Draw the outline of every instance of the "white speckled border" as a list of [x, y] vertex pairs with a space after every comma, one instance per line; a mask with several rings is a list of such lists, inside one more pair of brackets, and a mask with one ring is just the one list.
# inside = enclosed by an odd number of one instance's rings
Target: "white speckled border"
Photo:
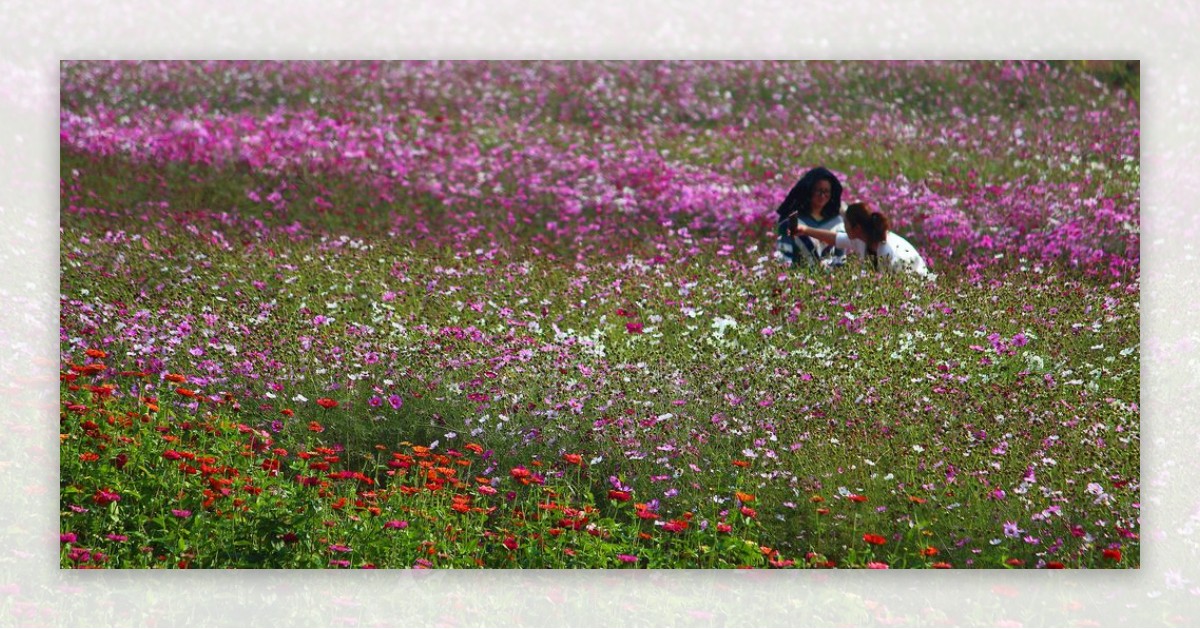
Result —
[[[1198, 346], [1196, 259], [1200, 82], [1199, 40], [1200, 8], [1188, 0], [1085, 2], [1081, 0], [1018, 0], [1002, 3], [856, 0], [820, 3], [697, 0], [665, 2], [436, 1], [418, 2], [71, 2], [59, 1], [7, 3], [0, 57], [0, 336], [0, 479], [0, 625], [355, 626], [395, 625], [576, 626], [672, 625], [803, 626], [851, 625], [1072, 626], [1200, 626], [1200, 562], [1192, 528], [1200, 525], [1196, 428]], [[1143, 156], [1142, 418], [1143, 568], [1133, 571], [702, 572], [504, 571], [434, 572], [70, 572], [57, 569], [57, 292], [58, 282], [57, 119], [58, 61], [81, 58], [783, 58], [864, 59], [1031, 58], [1138, 59], [1142, 60]]]

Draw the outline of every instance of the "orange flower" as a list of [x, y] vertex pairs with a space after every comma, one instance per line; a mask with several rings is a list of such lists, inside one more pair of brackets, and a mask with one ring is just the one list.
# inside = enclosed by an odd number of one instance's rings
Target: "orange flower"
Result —
[[319, 433], [325, 430], [322, 425], [315, 421], [311, 421], [308, 426], [308, 428], [310, 431]]
[[563, 458], [567, 463], [575, 465], [582, 465], [583, 460], [581, 455], [577, 454], [564, 454]]
[[750, 463], [744, 460], [738, 460], [736, 459], [732, 461], [732, 465], [739, 467], [746, 468], [750, 466]]
[[474, 443], [467, 443], [464, 448], [476, 454], [481, 454], [484, 452], [484, 448], [480, 444]]
[[917, 497], [915, 496], [909, 496], [909, 500], [914, 503], [919, 504], [924, 504], [928, 501], [926, 499]]
[[754, 495], [737, 491], [735, 495], [737, 499], [744, 503], [752, 502], [756, 499]]
[[522, 466], [518, 466], [510, 469], [510, 476], [517, 480], [526, 480], [531, 476], [531, 472], [526, 468]]
[[186, 376], [181, 374], [173, 373], [167, 373], [164, 377], [167, 381], [175, 383], [183, 383], [187, 381]]
[[863, 535], [863, 539], [866, 543], [874, 545], [882, 545], [886, 543], [886, 539], [884, 537], [874, 534], [867, 533]]
[[85, 355], [92, 358], [100, 359], [107, 358], [108, 355], [105, 351], [97, 349], [89, 349], [85, 351]]
[[176, 389], [176, 393], [186, 397], [189, 397], [193, 398], [197, 395], [195, 391], [181, 387]]
[[1018, 558], [1011, 558], [1006, 561], [1007, 565], [1014, 567], [1022, 567], [1025, 562]]
[[931, 567], [935, 569], [951, 569], [952, 565], [947, 562], [940, 562], [934, 563]]
[[818, 515], [826, 515], [830, 513], [829, 509], [825, 508], [818, 508], [816, 512], [817, 512]]
[[930, 546], [923, 549], [919, 551], [921, 555], [929, 557], [935, 556], [940, 552], [934, 547]]
[[810, 499], [811, 502], [816, 503], [821, 503], [825, 501], [825, 500], [822, 496], [818, 495], [813, 495]]

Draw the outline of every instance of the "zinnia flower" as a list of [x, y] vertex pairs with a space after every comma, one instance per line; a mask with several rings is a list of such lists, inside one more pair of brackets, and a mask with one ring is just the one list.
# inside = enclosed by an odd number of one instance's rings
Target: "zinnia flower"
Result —
[[98, 489], [93, 496], [93, 501], [100, 506], [106, 506], [109, 504], [120, 501], [121, 497], [119, 494], [110, 490], [102, 489]]
[[863, 540], [869, 544], [876, 545], [882, 545], [886, 543], [886, 539], [884, 537], [874, 534], [867, 533], [863, 535]]

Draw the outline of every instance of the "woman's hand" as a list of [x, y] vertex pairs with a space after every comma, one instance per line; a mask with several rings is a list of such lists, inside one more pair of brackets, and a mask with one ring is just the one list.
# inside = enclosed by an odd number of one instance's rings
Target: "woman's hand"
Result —
[[806, 226], [802, 224], [798, 224], [792, 231], [792, 236], [802, 236], [806, 235]]

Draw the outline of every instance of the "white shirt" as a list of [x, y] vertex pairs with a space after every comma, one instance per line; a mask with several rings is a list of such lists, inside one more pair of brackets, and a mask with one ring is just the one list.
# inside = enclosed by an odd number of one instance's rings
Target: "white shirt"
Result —
[[[895, 271], [903, 270], [922, 276], [930, 275], [927, 266], [913, 245], [902, 237], [889, 231], [884, 242], [879, 245], [876, 252], [877, 256], [887, 269]], [[863, 241], [851, 238], [843, 231], [836, 232], [835, 247], [854, 252], [861, 256], [867, 256], [867, 244]]]

